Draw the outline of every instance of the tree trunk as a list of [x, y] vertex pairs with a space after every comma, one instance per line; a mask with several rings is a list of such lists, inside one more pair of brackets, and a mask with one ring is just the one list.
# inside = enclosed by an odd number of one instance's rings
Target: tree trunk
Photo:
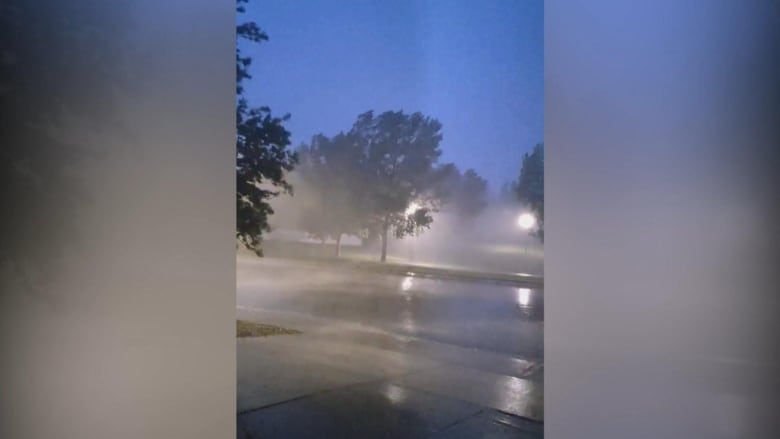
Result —
[[342, 234], [339, 233], [336, 238], [335, 257], [338, 258], [340, 254], [340, 251]]
[[381, 238], [382, 242], [380, 262], [386, 262], [387, 250], [389, 225], [385, 222], [383, 226]]

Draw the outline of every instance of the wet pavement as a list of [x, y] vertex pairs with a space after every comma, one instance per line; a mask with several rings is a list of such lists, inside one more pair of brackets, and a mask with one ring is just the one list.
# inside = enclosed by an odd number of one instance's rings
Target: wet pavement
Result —
[[355, 385], [320, 393], [288, 403], [276, 405], [256, 412], [240, 416], [238, 424], [238, 438], [269, 437], [298, 438], [470, 438], [481, 437], [502, 438], [543, 437], [543, 428], [541, 424], [472, 404], [444, 398], [386, 382]]
[[402, 276], [329, 271], [277, 260], [238, 261], [237, 317], [302, 330], [303, 334], [238, 340], [238, 437], [542, 437], [543, 405], [543, 291], [474, 282], [458, 282]]

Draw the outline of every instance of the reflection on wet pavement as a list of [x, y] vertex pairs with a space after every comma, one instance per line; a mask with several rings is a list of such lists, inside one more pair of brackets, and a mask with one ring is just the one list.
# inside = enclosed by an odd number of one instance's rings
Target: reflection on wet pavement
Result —
[[401, 287], [402, 291], [406, 292], [410, 290], [413, 284], [413, 276], [407, 276], [402, 279]]
[[[416, 277], [369, 274], [320, 273], [308, 272], [303, 277], [292, 268], [286, 269], [275, 266], [272, 272], [265, 272], [259, 267], [251, 275], [239, 273], [237, 305], [263, 309], [302, 313], [343, 322], [351, 322], [399, 334], [529, 358], [541, 358], [543, 353], [542, 321], [543, 317], [543, 295], [541, 290], [483, 283], [450, 281]], [[261, 276], [266, 278], [268, 282], [254, 282]]]
[[395, 405], [399, 405], [403, 403], [406, 399], [406, 390], [403, 388], [394, 384], [388, 383], [385, 388], [384, 392], [387, 397], [389, 401]]
[[237, 301], [237, 317], [302, 330], [300, 335], [259, 339], [244, 339], [237, 341], [238, 437], [347, 437], [423, 437], [452, 438], [485, 437], [543, 438], [543, 374], [542, 369], [543, 291], [490, 284], [445, 281], [409, 275], [397, 276], [359, 273], [297, 272], [294, 265], [269, 269], [255, 263], [251, 268], [239, 266]]
[[527, 288], [518, 288], [518, 303], [521, 308], [529, 306], [531, 294], [531, 290]]

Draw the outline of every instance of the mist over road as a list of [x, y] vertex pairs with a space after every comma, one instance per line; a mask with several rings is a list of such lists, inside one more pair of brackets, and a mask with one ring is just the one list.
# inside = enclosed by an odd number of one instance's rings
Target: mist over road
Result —
[[323, 271], [309, 265], [273, 259], [239, 258], [237, 276], [237, 306], [307, 316], [330, 322], [335, 326], [345, 325], [402, 336], [412, 337], [526, 358], [541, 358], [543, 354], [543, 293], [538, 290], [476, 282], [461, 282], [406, 276], [398, 276], [348, 271]]

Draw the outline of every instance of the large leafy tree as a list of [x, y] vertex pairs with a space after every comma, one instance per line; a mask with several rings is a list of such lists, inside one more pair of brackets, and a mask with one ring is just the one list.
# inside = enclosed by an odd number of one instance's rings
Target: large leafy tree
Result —
[[[261, 242], [263, 233], [269, 231], [268, 217], [274, 212], [268, 201], [281, 193], [292, 193], [292, 187], [286, 179], [286, 173], [292, 169], [297, 160], [296, 154], [289, 149], [290, 141], [290, 134], [283, 124], [290, 116], [275, 117], [267, 106], [251, 106], [245, 94], [243, 85], [244, 81], [252, 78], [249, 72], [252, 59], [242, 54], [237, 43], [236, 53], [237, 109], [236, 113], [237, 127], [236, 149], [237, 153], [237, 222], [236, 235], [238, 240], [248, 248], [262, 256]], [[268, 35], [254, 22], [248, 21], [237, 24], [237, 33], [238, 41], [243, 40], [258, 43], [268, 40]], [[244, 13], [247, 0], [237, 0], [237, 10], [239, 14]]]
[[461, 178], [461, 172], [454, 163], [445, 163], [436, 166], [431, 175], [433, 191], [441, 201], [443, 205], [450, 204], [456, 196]]
[[530, 233], [539, 238], [543, 243], [544, 237], [544, 144], [539, 142], [530, 153], [526, 153], [523, 157], [520, 175], [516, 188], [518, 196], [521, 202], [530, 208], [534, 213], [537, 219], [537, 228]]
[[302, 227], [312, 236], [324, 241], [330, 238], [336, 241], [336, 257], [339, 253], [342, 235], [359, 235], [363, 223], [364, 207], [360, 166], [363, 150], [354, 135], [340, 133], [331, 139], [321, 134], [314, 137], [309, 145], [303, 145], [300, 149], [300, 163], [297, 169], [303, 183], [303, 189], [308, 196], [302, 214]]
[[436, 165], [441, 152], [439, 145], [442, 139], [440, 122], [420, 113], [406, 114], [401, 111], [389, 111], [376, 115], [370, 111], [359, 115], [350, 133], [361, 146], [362, 152], [361, 160], [357, 169], [360, 176], [364, 216], [364, 228], [368, 230], [368, 235], [379, 235], [382, 242], [380, 261], [386, 261], [388, 239], [390, 231], [397, 238], [418, 233], [423, 229], [429, 227], [432, 221], [431, 212], [437, 209], [440, 201], [435, 189], [435, 177]]

